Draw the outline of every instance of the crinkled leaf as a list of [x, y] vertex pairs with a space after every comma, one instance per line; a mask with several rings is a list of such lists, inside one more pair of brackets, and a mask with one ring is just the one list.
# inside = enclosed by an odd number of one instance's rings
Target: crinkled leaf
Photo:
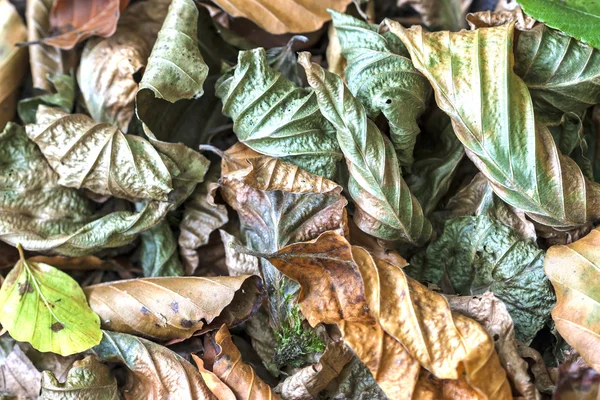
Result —
[[565, 246], [553, 246], [548, 251], [545, 262], [545, 271], [553, 286], [556, 293], [557, 301], [556, 307], [552, 311], [552, 317], [560, 334], [585, 360], [595, 371], [600, 371], [600, 354], [597, 347], [600, 342], [600, 317], [599, 296], [596, 283], [598, 279], [600, 262], [600, 229], [595, 229], [582, 239]]
[[217, 329], [223, 324], [234, 326], [242, 322], [258, 309], [265, 296], [262, 284], [258, 277], [245, 275], [236, 277], [171, 277], [124, 280], [89, 286], [84, 290], [92, 308], [100, 316], [103, 328], [119, 332], [139, 335], [158, 341], [188, 338], [194, 334]]
[[415, 150], [415, 161], [411, 168], [411, 173], [407, 175], [406, 181], [410, 189], [422, 206], [425, 215], [429, 215], [436, 207], [440, 201], [447, 193], [458, 168], [458, 166], [464, 155], [464, 148], [455, 135], [449, 118], [441, 113], [434, 112], [426, 122], [423, 135]]
[[25, 260], [21, 249], [21, 258], [7, 276], [0, 290], [0, 321], [14, 339], [30, 343], [35, 348], [43, 352], [49, 351], [63, 355], [69, 355], [87, 350], [99, 343], [102, 337], [99, 318], [88, 305], [85, 296], [78, 283], [67, 274], [49, 265]]
[[413, 149], [420, 129], [416, 122], [428, 105], [431, 94], [431, 87], [425, 77], [413, 67], [406, 49], [395, 35], [389, 32], [380, 35], [376, 27], [345, 14], [330, 12], [342, 47], [342, 53], [348, 63], [344, 73], [348, 87], [365, 108], [369, 117], [374, 119], [382, 112], [389, 121], [391, 141], [398, 152], [399, 162], [403, 165], [410, 165], [413, 161]]
[[525, 12], [537, 20], [544, 22], [549, 26], [558, 29], [575, 38], [589, 43], [597, 48], [600, 48], [600, 33], [597, 28], [600, 23], [600, 4], [594, 1], [576, 0], [518, 0], [518, 2], [523, 8]]
[[[595, 104], [600, 102], [600, 51], [585, 43], [576, 40], [564, 33], [550, 28], [543, 24], [539, 24], [530, 30], [520, 32], [515, 50], [515, 63], [514, 70], [517, 75], [521, 77], [529, 89], [536, 112], [536, 118], [543, 120], [560, 120], [563, 113], [572, 112], [581, 116], [586, 109]], [[600, 9], [597, 22], [600, 23]]]
[[374, 400], [388, 400], [388, 398], [375, 381], [369, 370], [357, 357], [354, 357], [344, 368], [336, 379], [330, 384], [325, 393], [328, 397], [333, 399], [362, 400], [366, 398]]
[[216, 400], [204, 382], [202, 376], [193, 365], [169, 349], [142, 338], [122, 333], [103, 331], [102, 343], [94, 347], [93, 351], [102, 361], [123, 363], [129, 371], [124, 389], [125, 399], [130, 400], [173, 398], [195, 400]]
[[48, 93], [25, 99], [19, 101], [17, 109], [19, 117], [23, 122], [28, 124], [36, 122], [36, 115], [38, 107], [42, 104], [48, 106], [55, 107], [59, 107], [69, 114], [73, 108], [75, 97], [75, 83], [73, 78], [68, 75], [54, 75], [47, 77], [47, 80], [57, 92], [53, 93]]
[[[296, 166], [271, 157], [261, 155], [239, 144], [226, 151], [222, 167], [221, 192], [226, 202], [238, 212], [246, 245], [257, 251], [274, 252], [288, 244], [311, 239], [328, 230], [344, 231], [346, 222], [345, 208], [347, 201], [341, 194], [342, 188], [333, 182], [302, 170]], [[288, 305], [284, 304], [285, 296], [296, 293], [298, 286], [290, 280], [283, 282], [281, 273], [267, 262], [263, 260], [261, 264], [261, 274], [269, 295], [270, 312], [276, 327], [281, 326], [282, 312], [285, 317]]]
[[219, 186], [217, 182], [220, 175], [220, 169], [218, 164], [214, 164], [209, 170], [203, 182], [197, 186], [195, 190], [184, 204], [184, 209], [183, 218], [179, 227], [180, 231], [178, 240], [179, 246], [179, 252], [182, 258], [183, 263], [188, 274], [193, 273], [198, 266], [200, 261], [197, 250], [201, 246], [206, 245], [212, 232], [226, 224], [228, 220], [228, 214], [226, 206], [221, 204], [215, 204], [214, 199], [215, 193]]
[[112, 375], [108, 366], [101, 363], [93, 356], [88, 356], [82, 360], [75, 362], [69, 371], [65, 382], [59, 382], [55, 376], [50, 371], [44, 371], [42, 379], [42, 388], [40, 400], [78, 400], [83, 399], [106, 400], [119, 400], [119, 394], [116, 380]]
[[372, 235], [385, 240], [399, 240], [413, 244], [420, 244], [428, 240], [432, 231], [430, 223], [424, 216], [420, 205], [409, 189], [402, 177], [396, 154], [389, 139], [380, 132], [375, 123], [368, 119], [362, 105], [350, 92], [340, 77], [325, 70], [316, 64], [310, 62], [310, 54], [300, 53], [300, 63], [305, 69], [310, 84], [315, 90], [321, 112], [336, 128], [338, 141], [346, 159], [350, 173], [349, 192], [357, 207], [354, 219], [359, 228]]
[[26, 28], [15, 8], [8, 0], [2, 0], [0, 3], [0, 113], [0, 129], [3, 129], [8, 121], [12, 121], [15, 115], [18, 96], [18, 89], [27, 70], [27, 52], [24, 48], [15, 46], [16, 44], [25, 40], [27, 36]]
[[[301, 285], [301, 291], [298, 299], [304, 315], [312, 326], [321, 323], [380, 325], [383, 331], [402, 344], [407, 351], [425, 368], [441, 379], [458, 379], [464, 370], [468, 383], [492, 399], [511, 399], [510, 388], [504, 372], [499, 363], [492, 340], [479, 324], [457, 313], [452, 313], [445, 299], [441, 295], [431, 291], [405, 275], [401, 268], [373, 257], [363, 248], [352, 246], [341, 236], [333, 232], [326, 232], [316, 240], [290, 245], [271, 255], [264, 255], [272, 264]], [[362, 336], [366, 339], [378, 340], [378, 336]]]
[[[234, 343], [227, 327], [224, 324], [211, 339], [211, 343], [215, 350], [215, 358], [210, 360], [212, 367], [212, 372], [224, 383], [232, 390], [238, 399], [269, 400], [281, 400], [280, 396], [273, 392], [271, 388], [261, 379], [256, 374], [253, 368], [242, 360], [242, 355]], [[205, 358], [205, 363], [209, 364]]]
[[419, 27], [407, 29], [392, 21], [388, 21], [389, 28], [401, 38], [409, 50], [414, 64], [430, 81], [435, 90], [437, 105], [451, 117], [455, 133], [467, 150], [467, 155], [487, 177], [495, 193], [505, 202], [526, 212], [530, 218], [544, 225], [565, 228], [577, 226], [600, 217], [600, 186], [585, 179], [574, 161], [560, 154], [547, 128], [534, 120], [533, 105], [527, 86], [512, 70], [513, 62], [512, 46], [513, 40], [513, 24], [471, 31], [426, 33]]
[[407, 272], [417, 279], [438, 284], [444, 279], [448, 279], [455, 291], [462, 295], [480, 294], [489, 290], [505, 303], [515, 325], [515, 332], [518, 339], [528, 344], [547, 321], [555, 299], [548, 281], [545, 277], [543, 269], [544, 253], [531, 241], [522, 239], [507, 226], [486, 216], [454, 218], [446, 222], [443, 234], [428, 246], [424, 259], [420, 262], [410, 260], [414, 265], [408, 268]]
[[335, 138], [334, 129], [320, 113], [316, 94], [311, 90], [298, 87], [268, 66], [264, 48], [239, 52], [238, 64], [233, 73], [223, 76], [217, 84], [217, 95], [223, 100], [223, 113], [233, 119], [235, 132], [239, 140], [257, 152], [274, 157], [278, 157], [297, 165], [309, 172], [329, 178], [334, 176], [338, 162], [343, 157]]
[[215, 0], [217, 4], [230, 15], [234, 17], [241, 17], [249, 19], [268, 32], [272, 34], [297, 33], [317, 31], [325, 22], [329, 21], [330, 17], [326, 10], [331, 9], [343, 12], [352, 0], [322, 0], [318, 2], [310, 2], [303, 0]]
[[139, 256], [139, 260], [145, 277], [180, 276], [184, 274], [184, 268], [179, 258], [176, 239], [167, 221], [163, 220], [159, 224], [144, 232], [140, 235]]

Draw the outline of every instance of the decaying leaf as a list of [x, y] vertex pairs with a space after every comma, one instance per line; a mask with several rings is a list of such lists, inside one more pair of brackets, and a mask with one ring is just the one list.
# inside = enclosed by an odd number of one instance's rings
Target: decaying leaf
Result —
[[76, 44], [92, 36], [101, 36], [106, 37], [110, 36], [115, 32], [120, 13], [128, 4], [130, 0], [91, 0], [87, 1], [67, 0], [54, 0], [49, 16], [50, 24], [49, 36], [33, 43], [42, 43], [68, 50], [73, 48]]
[[223, 324], [234, 326], [244, 321], [259, 308], [265, 296], [262, 284], [258, 277], [245, 275], [236, 277], [172, 277], [123, 280], [90, 286], [84, 289], [91, 308], [101, 317], [103, 329], [138, 335], [159, 341], [188, 338], [196, 333], [202, 333], [219, 328]]
[[502, 366], [506, 371], [509, 380], [516, 391], [526, 400], [540, 400], [541, 396], [528, 372], [528, 365], [520, 356], [515, 338], [513, 322], [505, 305], [491, 292], [487, 292], [479, 296], [454, 296], [447, 298], [452, 311], [457, 311], [481, 324], [494, 340], [496, 349]]
[[352, 0], [323, 0], [319, 1], [309, 0], [220, 0], [214, 1], [230, 15], [236, 17], [243, 17], [251, 20], [260, 27], [273, 34], [296, 33], [312, 32], [318, 29], [331, 18], [326, 10], [331, 9], [341, 12], [350, 4]]
[[0, 129], [3, 129], [7, 122], [12, 120], [15, 115], [18, 92], [17, 90], [26, 72], [27, 57], [27, 53], [26, 49], [14, 46], [20, 42], [24, 41], [27, 37], [27, 32], [25, 26], [13, 5], [7, 0], [2, 0], [0, 3], [0, 107]]
[[241, 246], [241, 244], [237, 238], [223, 230], [219, 230], [219, 231], [225, 250], [226, 263], [229, 274], [233, 276], [236, 276], [248, 274], [260, 275], [259, 258], [248, 254], [242, 253], [237, 250], [237, 246]]
[[[559, 154], [547, 128], [534, 119], [532, 100], [526, 85], [513, 71], [513, 24], [471, 31], [426, 33], [419, 27], [407, 29], [392, 21], [387, 21], [389, 28], [399, 36], [409, 50], [413, 63], [429, 80], [435, 90], [437, 105], [451, 117], [455, 133], [467, 150], [467, 155], [487, 177], [495, 193], [505, 202], [526, 212], [529, 217], [541, 224], [563, 228], [575, 227], [600, 217], [600, 186], [584, 178], [579, 168], [573, 160]], [[461, 61], [458, 65], [453, 61], [455, 57]]]
[[416, 245], [424, 243], [430, 238], [432, 230], [430, 223], [424, 216], [420, 205], [409, 189], [402, 177], [396, 154], [389, 139], [380, 132], [375, 123], [368, 119], [364, 107], [351, 93], [341, 78], [310, 62], [310, 54], [301, 52], [299, 62], [305, 69], [309, 83], [315, 90], [321, 112], [336, 128], [338, 141], [346, 159], [350, 173], [349, 192], [357, 207], [354, 219], [358, 227], [367, 233], [384, 240], [401, 241]]
[[473, 0], [397, 0], [397, 4], [400, 8], [408, 4], [419, 13], [424, 23], [430, 28], [444, 30], [457, 31], [466, 26], [465, 15]]
[[198, 368], [199, 371], [203, 378], [206, 385], [217, 398], [217, 400], [236, 400], [236, 397], [232, 390], [225, 384], [212, 372], [208, 370], [204, 367], [203, 359], [192, 353], [191, 355]]
[[569, 400], [596, 400], [600, 394], [600, 374], [586, 364], [580, 359], [570, 360], [564, 363], [559, 366], [559, 374], [554, 395], [555, 398]]
[[413, 161], [413, 149], [420, 130], [417, 120], [425, 110], [431, 95], [431, 87], [426, 78], [417, 71], [410, 60], [406, 49], [395, 35], [389, 32], [379, 34], [376, 27], [345, 14], [331, 12], [334, 25], [342, 47], [342, 53], [348, 63], [344, 73], [348, 87], [364, 107], [369, 117], [374, 119], [382, 112], [389, 122], [391, 139], [398, 154], [400, 165], [410, 165]]
[[448, 280], [454, 290], [461, 295], [481, 294], [489, 290], [506, 304], [508, 310], [515, 323], [515, 332], [518, 339], [529, 344], [536, 334], [546, 323], [555, 299], [549, 283], [543, 274], [544, 252], [530, 241], [521, 239], [515, 232], [500, 222], [485, 216], [454, 218], [447, 221], [442, 235], [428, 247], [423, 260], [411, 260], [412, 266], [406, 271], [417, 279], [438, 284], [444, 279]]
[[598, 275], [600, 259], [600, 229], [595, 229], [582, 239], [565, 246], [553, 246], [548, 251], [545, 262], [545, 270], [556, 292], [557, 303], [552, 312], [552, 317], [560, 334], [584, 359], [595, 371], [600, 371], [600, 354], [597, 350], [600, 337], [600, 322], [598, 302], [595, 285]]
[[37, 369], [18, 344], [13, 341], [8, 349], [7, 353], [2, 345], [2, 359], [0, 362], [0, 393], [10, 396], [16, 396], [20, 399], [34, 400], [37, 399], [40, 391], [42, 375]]
[[316, 95], [313, 91], [298, 87], [268, 66], [265, 51], [260, 49], [239, 52], [238, 64], [233, 73], [225, 74], [217, 84], [217, 95], [223, 100], [223, 113], [234, 120], [233, 129], [240, 141], [259, 153], [282, 159], [297, 165], [309, 172], [331, 179], [335, 174], [337, 163], [342, 157], [338, 144], [335, 139], [334, 129], [320, 113]]
[[[463, 370], [466, 374], [467, 382], [492, 399], [511, 398], [509, 385], [504, 371], [501, 367], [491, 338], [476, 322], [452, 311], [443, 296], [428, 290], [417, 282], [406, 276], [400, 268], [381, 260], [375, 259], [361, 247], [353, 247], [341, 236], [332, 232], [326, 232], [313, 241], [290, 245], [271, 255], [265, 255], [274, 266], [301, 284], [301, 290], [298, 301], [309, 323], [314, 326], [318, 323], [347, 323], [368, 326], [381, 326], [382, 331], [401, 343], [411, 356], [440, 379], [458, 379]], [[363, 344], [368, 337], [378, 340], [377, 336], [363, 336]]]
[[517, 29], [524, 31], [531, 29], [536, 23], [536, 21], [528, 15], [524, 14], [520, 7], [516, 7], [515, 9], [509, 10], [483, 11], [467, 14], [466, 19], [471, 29], [490, 27], [503, 25], [514, 21]]
[[194, 272], [198, 266], [200, 260], [197, 251], [198, 248], [208, 243], [210, 234], [227, 223], [228, 217], [226, 206], [221, 204], [215, 204], [214, 197], [219, 185], [217, 181], [220, 175], [220, 169], [218, 163], [210, 168], [201, 184], [197, 186], [195, 190], [185, 202], [183, 218], [180, 225], [180, 232], [178, 240], [180, 254], [185, 267], [185, 271], [189, 274]]
[[118, 400], [119, 398], [117, 383], [110, 371], [109, 367], [101, 363], [93, 356], [88, 356], [82, 360], [75, 362], [69, 371], [65, 382], [59, 382], [55, 376], [50, 372], [44, 371], [42, 378], [42, 383], [41, 400], [77, 400], [83, 399], [112, 400]]
[[177, 242], [167, 220], [163, 220], [159, 224], [140, 234], [139, 260], [145, 277], [179, 276], [184, 275], [184, 269], [179, 257], [177, 250]]
[[361, 400], [366, 398], [374, 400], [388, 400], [388, 398], [384, 393], [376, 382], [368, 369], [357, 357], [353, 357], [351, 361], [346, 365], [339, 375], [328, 387], [324, 392], [324, 395], [329, 398], [336, 399]]
[[169, 349], [142, 338], [122, 333], [104, 331], [102, 342], [92, 350], [102, 361], [111, 362], [119, 362], [125, 365], [129, 371], [127, 382], [123, 390], [126, 400], [133, 400], [173, 398], [196, 400], [217, 400], [205, 383], [201, 375], [193, 365]]
[[[209, 361], [212, 366], [212, 372], [233, 391], [237, 399], [270, 400], [281, 400], [280, 396], [274, 393], [270, 387], [262, 380], [257, 376], [253, 368], [242, 360], [241, 353], [233, 342], [231, 335], [224, 324], [216, 333], [211, 341], [216, 353], [214, 359]], [[204, 363], [209, 364], [206, 359]]]
[[31, 343], [34, 348], [43, 352], [50, 351], [63, 355], [69, 355], [87, 350], [99, 343], [101, 338], [100, 319], [90, 308], [78, 283], [67, 274], [49, 265], [26, 260], [20, 247], [20, 259], [8, 275], [0, 290], [0, 322], [15, 340]]

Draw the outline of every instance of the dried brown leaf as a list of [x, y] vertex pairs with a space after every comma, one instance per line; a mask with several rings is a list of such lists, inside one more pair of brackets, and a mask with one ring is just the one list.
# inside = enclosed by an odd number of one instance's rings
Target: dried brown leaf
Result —
[[162, 341], [188, 338], [196, 333], [200, 334], [218, 328], [223, 324], [234, 326], [244, 321], [258, 309], [266, 295], [259, 277], [246, 275], [237, 277], [181, 277], [149, 278], [130, 280], [123, 280], [90, 286], [84, 289], [91, 308], [101, 317], [102, 327], [114, 331], [139, 335], [155, 340]]
[[4, 360], [4, 362], [0, 367], [0, 392], [11, 394], [26, 399], [37, 399], [40, 391], [42, 375], [35, 367], [31, 361], [19, 346], [15, 345], [12, 350]]
[[197, 366], [199, 371], [203, 378], [206, 385], [217, 398], [219, 400], [236, 400], [235, 395], [230, 388], [226, 385], [212, 372], [208, 370], [204, 367], [204, 363], [202, 359], [196, 355], [192, 353], [191, 356]]
[[484, 11], [468, 14], [466, 17], [468, 23], [471, 29], [473, 29], [503, 25], [515, 21], [515, 27], [520, 30], [528, 30], [532, 28], [537, 21], [524, 13], [520, 7], [517, 7], [512, 10], [505, 10], [493, 12], [491, 11]]

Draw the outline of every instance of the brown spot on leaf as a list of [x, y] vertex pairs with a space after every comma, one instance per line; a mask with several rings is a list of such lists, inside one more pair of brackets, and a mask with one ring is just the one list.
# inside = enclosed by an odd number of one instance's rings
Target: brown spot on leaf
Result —
[[58, 322], [55, 323], [51, 325], [51, 330], [54, 332], [58, 332], [64, 329], [64, 325], [62, 323]]
[[193, 323], [191, 320], [186, 319], [182, 319], [180, 322], [181, 326], [185, 328], [189, 328], [192, 327]]
[[19, 294], [21, 297], [28, 293], [32, 293], [34, 291], [32, 286], [29, 280], [28, 280], [24, 283], [19, 283]]

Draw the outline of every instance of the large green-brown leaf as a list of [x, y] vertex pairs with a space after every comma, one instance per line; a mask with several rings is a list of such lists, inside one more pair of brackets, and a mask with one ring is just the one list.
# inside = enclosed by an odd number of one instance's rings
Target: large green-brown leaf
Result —
[[348, 186], [349, 192], [357, 207], [354, 219], [360, 229], [372, 235], [385, 240], [401, 241], [413, 244], [420, 244], [428, 240], [432, 231], [430, 223], [424, 216], [421, 206], [411, 192], [402, 177], [397, 157], [390, 140], [380, 132], [375, 123], [368, 119], [364, 108], [350, 92], [340, 77], [311, 62], [309, 53], [300, 53], [299, 63], [304, 67], [310, 84], [315, 90], [321, 112], [336, 128], [338, 141], [346, 159], [350, 173]]
[[93, 348], [93, 352], [103, 361], [122, 363], [129, 371], [124, 389], [125, 400], [157, 399], [217, 400], [206, 385], [200, 373], [193, 365], [171, 350], [148, 340], [122, 333], [103, 331], [103, 337], [101, 343]]
[[556, 306], [552, 311], [552, 317], [560, 334], [586, 361], [591, 367], [600, 372], [600, 312], [600, 294], [597, 283], [600, 276], [600, 229], [595, 229], [582, 239], [565, 246], [553, 246], [548, 251], [545, 262], [545, 271], [555, 289], [557, 300]]
[[467, 154], [488, 179], [495, 193], [505, 202], [526, 212], [530, 218], [542, 224], [560, 228], [574, 227], [600, 217], [600, 185], [586, 180], [575, 162], [559, 153], [548, 129], [541, 123], [535, 121], [532, 100], [526, 85], [513, 71], [513, 24], [471, 31], [426, 33], [419, 27], [407, 29], [392, 21], [388, 21], [389, 28], [399, 36], [408, 48], [415, 66], [428, 78], [434, 89], [438, 106], [451, 117], [455, 133], [467, 150]]
[[410, 165], [413, 161], [413, 149], [420, 129], [416, 122], [427, 106], [431, 95], [431, 87], [425, 77], [415, 69], [404, 46], [395, 35], [389, 32], [379, 34], [376, 26], [344, 14], [331, 11], [332, 20], [342, 47], [342, 53], [348, 63], [344, 73], [348, 87], [365, 108], [369, 117], [374, 119], [382, 112], [389, 121], [391, 139], [398, 153], [399, 162], [403, 165]]
[[131, 242], [142, 232], [157, 224], [173, 206], [173, 203], [153, 201], [147, 202], [139, 212], [127, 210], [115, 211], [106, 215], [96, 214], [91, 202], [78, 190], [61, 186], [58, 182], [59, 178], [50, 166], [36, 144], [28, 138], [23, 128], [10, 122], [0, 136], [0, 217], [0, 239], [14, 246], [20, 243], [26, 250], [45, 251], [52, 250], [61, 254], [73, 256], [87, 255], [104, 248], [121, 246]]
[[330, 178], [334, 176], [338, 162], [343, 157], [335, 138], [334, 127], [320, 114], [316, 94], [311, 90], [298, 87], [268, 66], [264, 49], [260, 48], [239, 53], [238, 64], [233, 73], [226, 74], [217, 84], [217, 95], [223, 100], [223, 113], [233, 119], [234, 123], [233, 129], [240, 141], [259, 153], [280, 158], [299, 166], [308, 172]]
[[520, 32], [515, 50], [515, 73], [521, 77], [529, 89], [536, 111], [536, 117], [544, 121], [549, 120], [560, 121], [563, 113], [572, 112], [581, 116], [584, 111], [591, 106], [600, 102], [600, 50], [596, 49], [585, 43], [576, 40], [564, 33], [550, 28], [543, 24], [539, 24], [532, 29]]
[[156, 341], [163, 341], [188, 338], [195, 333], [201, 333], [220, 328], [222, 324], [233, 326], [243, 322], [260, 307], [265, 295], [261, 281], [258, 277], [245, 275], [233, 277], [171, 277], [124, 280], [89, 286], [84, 289], [91, 307], [101, 318], [103, 328], [119, 332], [133, 334], [149, 338]]

